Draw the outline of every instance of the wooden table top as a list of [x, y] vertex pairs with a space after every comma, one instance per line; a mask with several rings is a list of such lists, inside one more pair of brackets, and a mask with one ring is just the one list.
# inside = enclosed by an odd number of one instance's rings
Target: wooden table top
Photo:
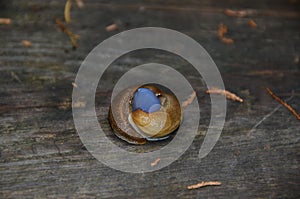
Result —
[[[149, 1], [106, 1], [86, 0], [80, 9], [73, 0], [71, 11], [71, 22], [67, 26], [73, 33], [79, 35], [77, 49], [73, 49], [69, 39], [56, 24], [55, 20], [59, 19], [65, 24], [64, 13], [65, 1], [49, 0], [0, 1], [0, 18], [11, 18], [11, 24], [0, 24], [0, 194], [0, 198], [182, 198], [298, 198], [300, 181], [299, 159], [300, 155], [300, 123], [290, 112], [276, 101], [266, 92], [265, 87], [269, 87], [282, 99], [289, 99], [288, 103], [300, 113], [300, 62], [300, 1], [296, 0], [212, 1], [206, 0], [202, 1], [190, 0], [182, 1], [168, 0], [161, 2], [157, 0]], [[149, 51], [135, 52], [122, 57], [113, 64], [102, 81], [96, 94], [96, 108], [99, 120], [109, 139], [122, 148], [138, 152], [152, 151], [166, 145], [168, 140], [143, 146], [130, 145], [120, 140], [112, 133], [107, 120], [107, 112], [113, 87], [120, 76], [134, 66], [152, 61], [166, 64], [185, 74], [196, 92], [201, 110], [201, 121], [195, 140], [189, 148], [180, 158], [165, 168], [152, 172], [140, 174], [127, 173], [115, 170], [95, 159], [82, 143], [74, 125], [71, 105], [73, 85], [78, 70], [83, 60], [94, 47], [109, 37], [125, 30], [148, 26], [169, 28], [186, 34], [202, 45], [214, 60], [222, 76], [225, 88], [244, 99], [243, 103], [228, 100], [226, 121], [220, 138], [211, 152], [203, 159], [198, 159], [198, 152], [209, 124], [210, 112], [210, 97], [205, 93], [206, 87], [201, 77], [186, 67], [186, 63], [165, 52]], [[222, 43], [216, 34], [220, 23], [228, 26], [227, 38], [233, 39], [233, 44]], [[204, 181], [220, 181], [222, 185], [189, 190], [187, 186]], [[229, 16], [223, 13], [227, 9], [242, 11], [242, 16]], [[106, 26], [116, 24], [118, 28], [107, 32]], [[257, 25], [256, 29], [248, 25], [250, 19], [254, 20]]]

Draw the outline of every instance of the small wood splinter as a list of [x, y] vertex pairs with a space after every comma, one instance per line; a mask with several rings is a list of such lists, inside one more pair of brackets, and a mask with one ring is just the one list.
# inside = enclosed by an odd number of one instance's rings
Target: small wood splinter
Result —
[[56, 21], [57, 26], [62, 30], [60, 31], [62, 31], [69, 36], [70, 41], [74, 49], [78, 48], [78, 45], [77, 40], [79, 37], [79, 35], [74, 34], [71, 30], [67, 28], [59, 18], [57, 18]]
[[286, 108], [300, 121], [300, 115], [288, 104], [280, 98], [273, 93], [270, 89], [271, 88], [266, 87], [267, 92], [269, 93], [272, 98], [273, 98], [281, 104]]
[[75, 88], [78, 88], [78, 85], [74, 82], [72, 82], [72, 86]]
[[225, 15], [232, 17], [246, 17], [248, 14], [249, 13], [245, 10], [236, 10], [226, 9], [224, 12]]
[[0, 24], [9, 25], [13, 22], [12, 21], [10, 18], [0, 18]]
[[225, 44], [233, 44], [234, 42], [235, 41], [231, 38], [226, 37], [224, 36], [228, 31], [228, 27], [225, 25], [221, 23], [218, 28], [217, 34], [220, 41]]
[[217, 181], [213, 181], [205, 182], [203, 181], [199, 183], [193, 185], [187, 186], [187, 189], [195, 189], [207, 186], [218, 186], [222, 184], [221, 182]]
[[71, 0], [67, 0], [65, 6], [64, 13], [65, 21], [66, 23], [70, 23], [71, 21], [71, 13], [70, 15], [72, 3]]
[[32, 43], [30, 41], [26, 40], [22, 40], [22, 45], [25, 47], [31, 47], [32, 45]]
[[248, 22], [248, 24], [251, 28], [256, 29], [257, 28], [257, 24], [253, 19], [249, 19]]
[[192, 103], [196, 97], [196, 92], [194, 91], [189, 97], [188, 99], [183, 102], [182, 103], [182, 107], [186, 107]]
[[162, 159], [158, 158], [152, 162], [151, 165], [152, 167], [157, 165], [160, 161]]
[[225, 35], [228, 31], [228, 27], [225, 25], [221, 23], [222, 24], [219, 24], [218, 28], [218, 32], [217, 33], [219, 38], [220, 38], [224, 37], [224, 33]]
[[118, 28], [117, 24], [113, 23], [115, 24], [113, 24], [106, 26], [105, 30], [108, 32], [112, 32], [113, 31], [118, 30]]
[[237, 95], [226, 90], [215, 88], [213, 88], [206, 91], [207, 94], [219, 94], [223, 95], [228, 99], [235, 101], [241, 102], [242, 104], [243, 100], [243, 99], [237, 96]]
[[234, 42], [234, 40], [230, 38], [224, 37], [220, 39], [221, 42], [225, 44], [233, 44]]

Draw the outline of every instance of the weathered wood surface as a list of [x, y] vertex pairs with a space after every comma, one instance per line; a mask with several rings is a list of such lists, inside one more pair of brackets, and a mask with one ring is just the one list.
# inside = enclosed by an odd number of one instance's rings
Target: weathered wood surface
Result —
[[[168, 0], [161, 3], [157, 1], [146, 2], [134, 1], [85, 1], [85, 6], [82, 10], [74, 6], [71, 12], [72, 22], [70, 26], [75, 33], [80, 35], [78, 50], [72, 50], [68, 38], [55, 26], [55, 18], [63, 18], [64, 1], [42, 1], [14, 0], [0, 2], [0, 17], [10, 17], [14, 22], [10, 25], [0, 25], [0, 197], [5, 198], [46, 198], [143, 198], [299, 198], [300, 175], [299, 164], [300, 146], [299, 142], [300, 124], [291, 113], [282, 107], [272, 114], [255, 129], [251, 130], [254, 125], [275, 109], [278, 105], [266, 92], [264, 87], [269, 86], [281, 97], [285, 99], [290, 97], [294, 90], [294, 96], [289, 102], [299, 113], [300, 105], [299, 57], [300, 53], [300, 22], [299, 1], [278, 0], [274, 1], [179, 1]], [[110, 36], [120, 31], [143, 26], [158, 26], [178, 30], [192, 37], [205, 47], [216, 63], [223, 77], [226, 88], [238, 94], [246, 100], [244, 104], [228, 101], [228, 112], [225, 127], [220, 139], [211, 153], [199, 162], [197, 157], [209, 116], [202, 114], [203, 123], [194, 142], [181, 158], [169, 166], [156, 172], [141, 174], [129, 174], [114, 170], [97, 161], [83, 146], [74, 127], [70, 105], [74, 79], [81, 62], [93, 47]], [[109, 76], [103, 80], [103, 89], [97, 93], [98, 105], [104, 107], [109, 105], [111, 86], [126, 67], [134, 64], [143, 63], [148, 59], [141, 54], [133, 58], [123, 58], [112, 70], [113, 76]], [[192, 73], [189, 78], [196, 89], [203, 110], [209, 110], [209, 97], [204, 94], [205, 88]], [[227, 35], [236, 41], [233, 45], [222, 44], [217, 37], [217, 27], [221, 22], [229, 26], [229, 31]], [[222, 13], [225, 8], [254, 10], [249, 17], [241, 18], [228, 17]], [[197, 190], [186, 190], [187, 185], [209, 180], [222, 182], [222, 186], [202, 188]], [[172, 56], [154, 54], [151, 59], [174, 65], [179, 70], [185, 70], [181, 63], [173, 60]], [[138, 151], [158, 147], [164, 143], [148, 145], [140, 149], [136, 146], [129, 146], [110, 134], [110, 138], [122, 147]], [[119, 31], [105, 32], [105, 26], [113, 22], [123, 24]], [[252, 29], [246, 24], [250, 17], [258, 23], [257, 29]], [[108, 129], [108, 124], [104, 113], [100, 117], [100, 122]], [[32, 42], [32, 47], [24, 47], [20, 42], [25, 39]], [[258, 73], [262, 71], [274, 71], [270, 74]]]

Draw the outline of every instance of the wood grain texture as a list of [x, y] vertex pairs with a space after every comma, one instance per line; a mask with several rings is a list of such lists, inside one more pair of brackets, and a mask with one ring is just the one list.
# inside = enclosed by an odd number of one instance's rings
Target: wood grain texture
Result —
[[[251, 132], [253, 126], [278, 105], [265, 91], [266, 85], [283, 98], [287, 98], [295, 92], [293, 99], [288, 103], [300, 112], [299, 58], [300, 54], [300, 20], [299, 1], [270, 0], [238, 1], [200, 1], [190, 0], [182, 1], [168, 0], [161, 3], [157, 0], [148, 2], [132, 1], [85, 1], [85, 7], [80, 9], [73, 6], [71, 12], [72, 21], [69, 26], [75, 34], [79, 34], [78, 49], [73, 51], [68, 38], [55, 24], [55, 18], [63, 18], [65, 1], [22, 0], [0, 1], [0, 18], [12, 18], [11, 25], [0, 25], [0, 198], [179, 198], [299, 198], [300, 174], [299, 166], [300, 148], [299, 140], [300, 132], [300, 122], [282, 107]], [[194, 87], [201, 107], [201, 121], [197, 136], [190, 148], [176, 161], [167, 167], [155, 172], [142, 174], [130, 174], [114, 170], [97, 161], [84, 147], [75, 129], [70, 105], [74, 79], [81, 63], [89, 52], [98, 44], [109, 37], [123, 30], [146, 26], [158, 26], [173, 29], [189, 35], [204, 47], [215, 61], [222, 75], [226, 88], [244, 98], [244, 103], [228, 102], [228, 110], [224, 130], [213, 151], [201, 161], [197, 157], [210, 117], [210, 98], [205, 93], [206, 88], [200, 76], [188, 69], [187, 63], [167, 53], [139, 52], [123, 57], [116, 61], [101, 80], [96, 96], [98, 118], [108, 137], [117, 145], [127, 150], [141, 152], [155, 150], [167, 144], [168, 140], [143, 146], [133, 146], [121, 141], [112, 134], [107, 119], [108, 107], [113, 86], [121, 75], [135, 65], [155, 61], [172, 66], [184, 74]], [[246, 9], [253, 11], [250, 16], [257, 24], [257, 28], [253, 29], [248, 26], [249, 17], [237, 18], [227, 16], [223, 13], [226, 8], [239, 10]], [[234, 44], [226, 45], [220, 42], [217, 36], [217, 29], [220, 22], [230, 27], [227, 36], [234, 39]], [[190, 190], [185, 189], [189, 185], [203, 181], [221, 181], [222, 185]], [[115, 32], [106, 32], [104, 27], [113, 23], [118, 24], [119, 30]], [[21, 40], [30, 40], [31, 47], [24, 47]], [[277, 73], [258, 73], [267, 70]]]

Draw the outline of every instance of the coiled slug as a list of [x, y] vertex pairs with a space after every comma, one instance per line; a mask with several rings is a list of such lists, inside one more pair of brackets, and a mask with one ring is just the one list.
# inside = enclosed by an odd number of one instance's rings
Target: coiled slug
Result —
[[169, 134], [175, 131], [180, 125], [182, 118], [182, 113], [180, 103], [174, 94], [163, 90], [154, 85], [142, 85], [144, 86], [130, 88], [126, 89], [121, 92], [113, 99], [109, 112], [109, 121], [114, 132], [118, 137], [132, 144], [144, 144], [148, 141], [153, 141], [167, 138]]

